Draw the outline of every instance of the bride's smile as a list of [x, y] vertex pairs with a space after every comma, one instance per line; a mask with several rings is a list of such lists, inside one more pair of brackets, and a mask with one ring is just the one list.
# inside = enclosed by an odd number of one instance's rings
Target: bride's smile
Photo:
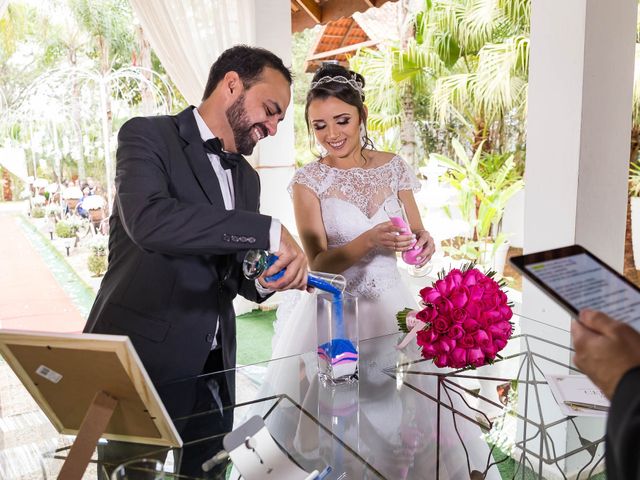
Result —
[[356, 165], [360, 164], [359, 160], [361, 149], [359, 134], [360, 116], [357, 108], [335, 97], [314, 99], [309, 105], [308, 110], [309, 122], [314, 132], [317, 142], [326, 149], [329, 154], [340, 159], [352, 160]]

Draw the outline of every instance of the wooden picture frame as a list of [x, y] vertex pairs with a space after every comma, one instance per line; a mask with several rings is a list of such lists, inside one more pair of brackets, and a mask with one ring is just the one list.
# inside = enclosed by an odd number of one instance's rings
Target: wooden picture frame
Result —
[[[76, 470], [83, 472], [100, 437], [112, 440], [172, 447], [182, 447], [182, 441], [159, 396], [128, 337], [112, 335], [50, 333], [0, 329], [0, 352], [56, 429], [62, 434], [77, 436], [65, 465], [70, 462], [77, 465]], [[85, 452], [74, 455], [74, 449]]]

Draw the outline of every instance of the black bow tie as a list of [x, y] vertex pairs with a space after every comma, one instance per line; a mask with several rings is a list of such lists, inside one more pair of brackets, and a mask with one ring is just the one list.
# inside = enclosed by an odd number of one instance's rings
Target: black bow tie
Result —
[[236, 153], [227, 152], [223, 150], [221, 142], [219, 138], [213, 138], [208, 140], [203, 143], [204, 148], [207, 153], [211, 153], [219, 157], [222, 167], [226, 170], [235, 168], [240, 161], [245, 158], [241, 155]]

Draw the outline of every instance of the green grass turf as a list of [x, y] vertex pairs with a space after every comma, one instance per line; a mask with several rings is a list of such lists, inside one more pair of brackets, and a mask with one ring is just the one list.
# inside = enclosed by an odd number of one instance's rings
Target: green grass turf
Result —
[[271, 341], [273, 334], [273, 323], [276, 317], [275, 310], [265, 312], [258, 310], [254, 310], [245, 314], [238, 316], [236, 324], [237, 330], [237, 363], [244, 365], [265, 361], [271, 358]]

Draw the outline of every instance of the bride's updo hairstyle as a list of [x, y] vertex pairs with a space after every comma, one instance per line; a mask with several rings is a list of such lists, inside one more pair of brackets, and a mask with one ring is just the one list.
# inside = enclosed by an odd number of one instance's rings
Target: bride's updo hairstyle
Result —
[[305, 109], [305, 119], [309, 133], [310, 143], [313, 149], [314, 141], [314, 137], [308, 114], [309, 105], [315, 100], [324, 100], [330, 97], [334, 97], [344, 102], [357, 108], [361, 123], [365, 126], [360, 130], [362, 148], [375, 148], [372, 141], [368, 136], [368, 132], [366, 126], [366, 113], [364, 105], [365, 96], [364, 91], [365, 81], [363, 76], [358, 73], [349, 70], [338, 64], [325, 64], [316, 72], [310, 85], [310, 89], [307, 94]]

